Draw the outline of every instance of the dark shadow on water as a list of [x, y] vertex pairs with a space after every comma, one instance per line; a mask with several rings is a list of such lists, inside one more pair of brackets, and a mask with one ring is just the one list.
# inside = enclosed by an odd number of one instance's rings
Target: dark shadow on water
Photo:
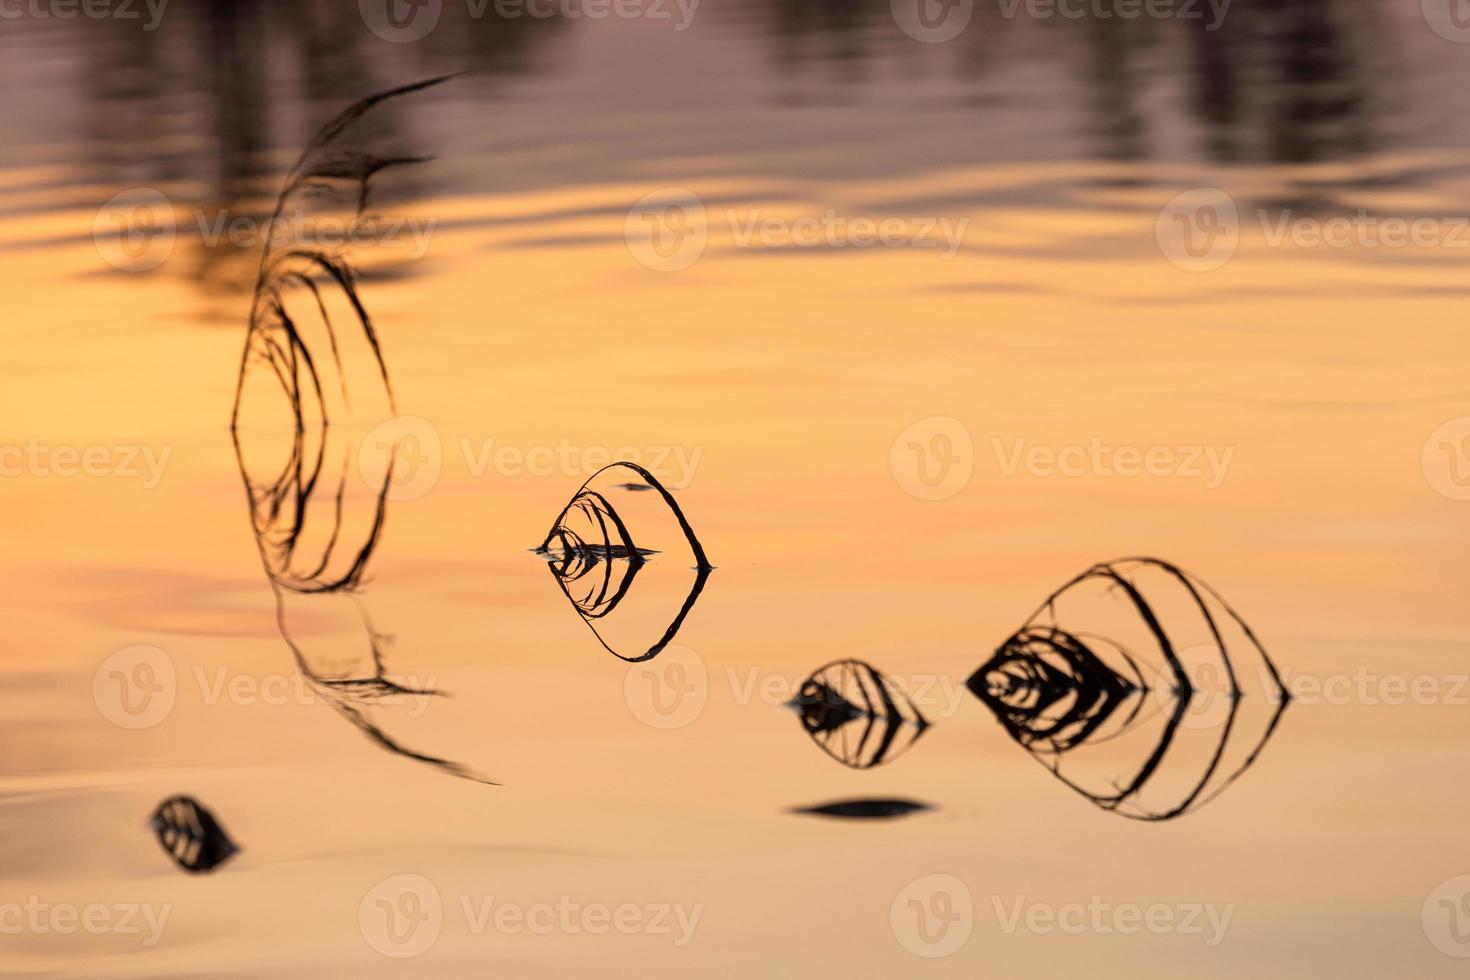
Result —
[[813, 806], [791, 808], [788, 813], [846, 820], [887, 820], [929, 811], [932, 807], [922, 802], [900, 798], [866, 798], [837, 801]]

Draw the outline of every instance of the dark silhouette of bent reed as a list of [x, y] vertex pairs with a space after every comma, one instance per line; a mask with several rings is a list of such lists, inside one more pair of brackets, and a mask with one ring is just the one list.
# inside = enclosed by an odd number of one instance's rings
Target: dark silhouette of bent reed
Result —
[[[381, 422], [398, 414], [381, 340], [359, 292], [355, 271], [345, 254], [300, 242], [281, 248], [269, 240], [261, 259], [231, 417], [231, 432], [262, 564], [277, 598], [277, 625], [302, 674], [325, 701], [375, 743], [393, 753], [477, 782], [494, 783], [456, 762], [404, 746], [368, 716], [369, 708], [406, 697], [444, 696], [441, 692], [390, 681], [384, 647], [387, 637], [374, 628], [360, 587], [382, 539], [398, 446], [390, 447], [384, 472], [363, 501], [349, 484], [349, 474], [362, 449], [348, 439], [352, 423]], [[446, 75], [382, 92], [356, 102], [322, 127], [288, 175], [271, 218], [275, 223], [290, 204], [308, 210], [343, 208], [360, 217], [369, 204], [371, 179], [387, 169], [426, 162], [432, 157], [371, 150], [355, 127], [370, 120], [373, 109], [392, 99], [426, 90], [458, 76]], [[346, 669], [328, 656], [311, 656], [295, 641], [287, 622], [287, 605], [294, 596], [334, 597], [351, 603], [365, 640]], [[256, 385], [283, 394], [290, 413], [283, 425], [266, 426], [263, 441], [270, 450], [286, 443], [285, 465], [260, 465], [247, 445], [251, 410], [257, 403], [246, 398]], [[340, 467], [333, 456], [340, 442]]]

